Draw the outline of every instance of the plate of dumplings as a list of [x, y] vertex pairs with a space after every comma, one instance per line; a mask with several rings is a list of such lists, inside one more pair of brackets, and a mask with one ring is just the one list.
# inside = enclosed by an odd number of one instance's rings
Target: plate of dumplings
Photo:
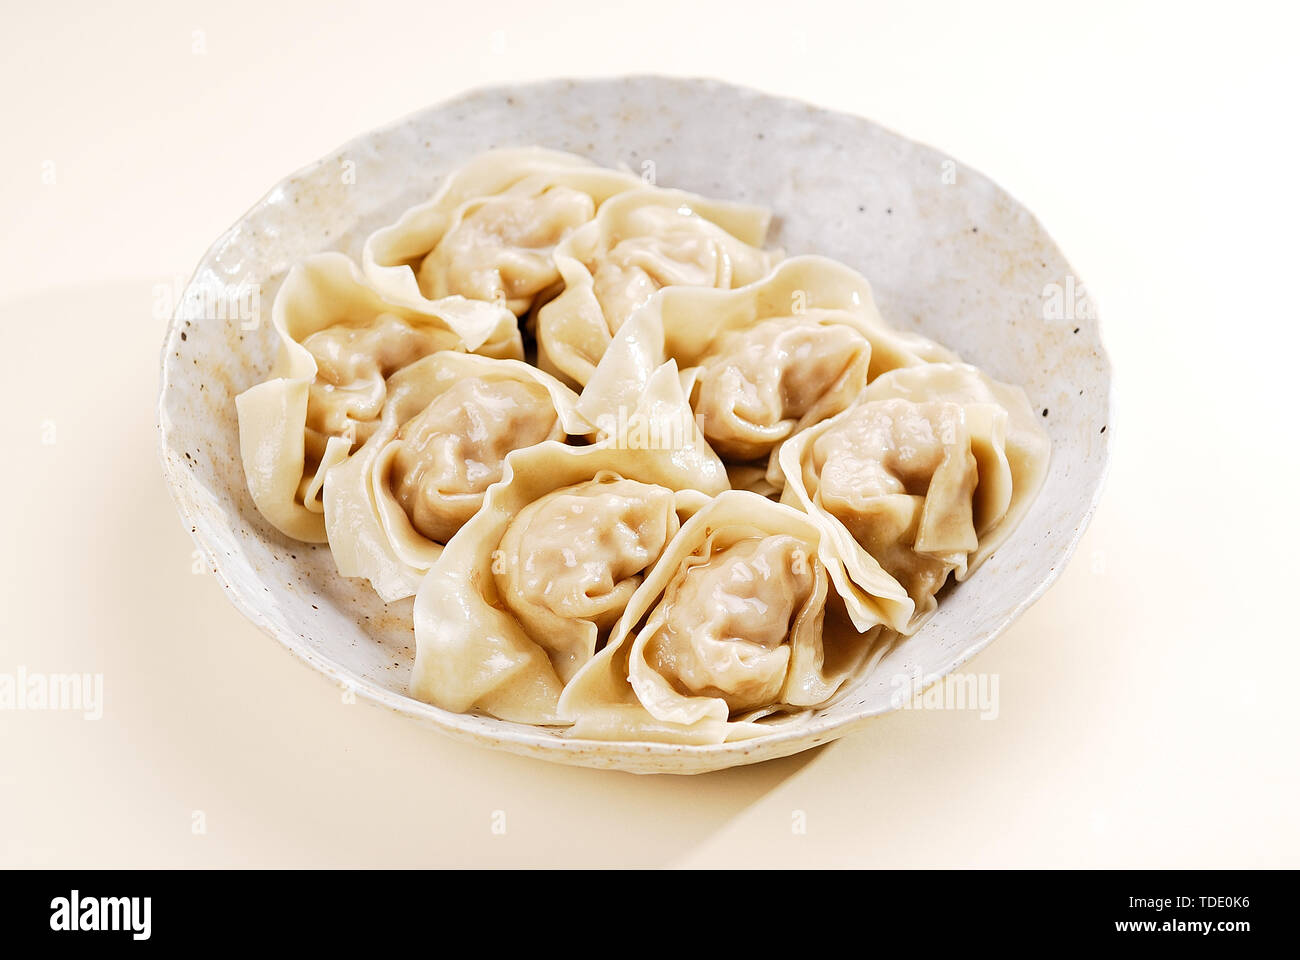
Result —
[[861, 119], [714, 81], [625, 76], [477, 90], [364, 136], [278, 184], [208, 251], [180, 302], [164, 344], [158, 427], [163, 468], [183, 520], [234, 604], [257, 625], [344, 689], [466, 741], [553, 761], [638, 772], [696, 773], [788, 755], [845, 735], [958, 668], [1013, 622], [1059, 575], [1095, 508], [1108, 458], [1111, 373], [1086, 287], [1033, 216], [991, 181], [943, 154]]

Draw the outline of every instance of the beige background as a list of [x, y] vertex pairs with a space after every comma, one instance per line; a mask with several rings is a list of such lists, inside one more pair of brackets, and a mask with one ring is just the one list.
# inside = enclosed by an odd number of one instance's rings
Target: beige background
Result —
[[[1087, 3], [1049, 13], [1032, 2], [991, 11], [959, 4], [442, 3], [138, 4], [134, 16], [82, 2], [79, 16], [40, 3], [5, 12], [0, 195], [0, 360], [6, 431], [0, 671], [102, 672], [106, 715], [0, 710], [0, 866], [303, 865], [1298, 866], [1296, 544], [1297, 169], [1295, 27], [1240, 3], [1214, 21], [1155, 6]], [[1010, 631], [965, 669], [999, 677], [1000, 717], [956, 711], [894, 713], [855, 736], [800, 757], [693, 779], [645, 778], [558, 767], [466, 747], [341, 695], [242, 619], [194, 560], [156, 465], [153, 410], [168, 288], [182, 282], [209, 242], [279, 178], [369, 128], [475, 85], [553, 76], [641, 71], [713, 75], [871, 117], [991, 175], [1042, 217], [1098, 300], [1118, 380], [1113, 467], [1101, 510], [1062, 580]], [[505, 834], [492, 833], [494, 811], [505, 811]]]

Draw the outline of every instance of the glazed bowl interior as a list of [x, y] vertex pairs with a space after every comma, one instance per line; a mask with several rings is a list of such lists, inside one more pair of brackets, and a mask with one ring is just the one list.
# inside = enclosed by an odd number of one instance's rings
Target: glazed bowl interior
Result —
[[[987, 178], [869, 121], [711, 81], [635, 77], [606, 80], [564, 81], [477, 91], [360, 138], [277, 185], [208, 250], [166, 334], [158, 423], [163, 466], [181, 514], [233, 602], [255, 623], [313, 666], [358, 694], [465, 740], [553, 760], [645, 772], [697, 772], [786, 755], [844, 734], [871, 716], [889, 710], [899, 676], [942, 677], [983, 648], [1045, 590], [1063, 568], [1094, 508], [1107, 461], [1110, 372], [1096, 323], [1082, 299], [1082, 283], [1032, 215]], [[769, 206], [776, 214], [773, 242], [789, 254], [818, 253], [837, 258], [868, 276], [885, 319], [948, 345], [998, 379], [1023, 385], [1052, 440], [1052, 459], [1044, 488], [1018, 530], [970, 579], [945, 591], [937, 614], [845, 696], [800, 724], [760, 739], [716, 746], [593, 743], [488, 717], [452, 714], [411, 698], [406, 691], [414, 650], [410, 600], [385, 605], [364, 582], [339, 577], [327, 547], [288, 540], [260, 517], [247, 492], [240, 463], [234, 397], [267, 376], [276, 350], [269, 305], [292, 263], [319, 250], [340, 250], [359, 260], [364, 237], [428, 196], [442, 176], [480, 150], [536, 144], [577, 153], [606, 165], [627, 167], [660, 185]]]

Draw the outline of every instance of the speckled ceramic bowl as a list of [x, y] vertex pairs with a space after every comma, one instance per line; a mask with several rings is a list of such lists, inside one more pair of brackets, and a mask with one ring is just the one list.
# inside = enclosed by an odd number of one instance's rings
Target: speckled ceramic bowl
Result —
[[[897, 675], [944, 676], [983, 648], [1044, 592], [1064, 567], [1094, 509], [1107, 462], [1110, 368], [1078, 277], [1032, 215], [985, 177], [866, 120], [711, 81], [632, 76], [613, 80], [563, 81], [476, 91], [361, 137], [277, 185], [210, 248], [168, 330], [163, 351], [159, 419], [162, 464], [182, 517], [235, 605], [252, 621], [318, 670], [366, 698], [465, 740], [549, 760], [642, 772], [700, 772], [787, 755], [844, 735], [890, 707]], [[846, 696], [801, 726], [742, 743], [707, 746], [591, 742], [487, 717], [451, 714], [406, 695], [414, 644], [410, 600], [385, 606], [367, 585], [337, 575], [328, 548], [289, 541], [258, 516], [246, 489], [239, 456], [235, 395], [266, 377], [276, 348], [268, 307], [289, 266], [310, 253], [337, 248], [359, 260], [364, 237], [431, 193], [439, 178], [474, 153], [493, 147], [533, 143], [652, 173], [658, 184], [772, 207], [777, 217], [774, 241], [789, 253], [817, 252], [842, 260], [870, 278], [886, 319], [938, 339], [1000, 379], [1021, 384], [1042, 414], [1054, 448], [1044, 489], [1020, 528], [974, 576], [946, 593], [937, 615]]]

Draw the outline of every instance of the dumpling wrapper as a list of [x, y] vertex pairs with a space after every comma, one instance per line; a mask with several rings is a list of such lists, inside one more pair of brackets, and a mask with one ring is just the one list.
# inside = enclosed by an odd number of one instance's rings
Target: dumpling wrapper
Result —
[[397, 222], [372, 234], [364, 244], [363, 261], [366, 275], [385, 296], [397, 303], [420, 306], [452, 296], [506, 307], [519, 316], [559, 285], [560, 275], [554, 257], [555, 246], [575, 229], [590, 221], [608, 197], [641, 186], [641, 180], [630, 172], [607, 169], [576, 155], [535, 147], [491, 150], [477, 155], [447, 176], [431, 199], [407, 210]]
[[903, 585], [915, 607], [905, 619], [903, 607], [892, 607], [891, 626], [905, 634], [914, 633], [937, 606], [935, 595], [950, 574], [963, 581], [1008, 537], [1032, 502], [1045, 477], [1051, 446], [1022, 389], [995, 381], [971, 365], [940, 363], [894, 370], [873, 381], [852, 408], [797, 435], [780, 450], [779, 464], [786, 480], [782, 500], [805, 510], [825, 534], [826, 561], [856, 623], [867, 624], [882, 611], [881, 591]]
[[675, 489], [681, 471], [669, 452], [651, 449], [623, 450], [609, 444], [578, 447], [549, 442], [509, 455], [503, 480], [489, 489], [480, 511], [450, 540], [419, 585], [414, 610], [417, 653], [410, 686], [414, 697], [455, 712], [481, 711], [505, 720], [546, 725], [562, 723], [556, 708], [563, 685], [593, 655], [602, 630], [632, 591], [625, 584], [651, 570], [682, 520], [720, 490]]
[[672, 471], [674, 487], [709, 491], [726, 489], [729, 485], [727, 469], [705, 440], [697, 425], [688, 401], [692, 378], [680, 374], [673, 360], [661, 364], [636, 383], [637, 392], [621, 394], [622, 403], [615, 408], [599, 402], [593, 403], [579, 398], [576, 411], [594, 427], [598, 444], [633, 451], [653, 450], [664, 454], [666, 468]]
[[555, 250], [555, 261], [565, 284], [562, 292], [539, 310], [537, 325], [539, 365], [576, 384], [586, 385], [613, 337], [630, 316], [662, 288], [681, 286], [728, 290], [744, 286], [762, 278], [781, 257], [780, 251], [761, 250], [771, 219], [770, 211], [754, 206], [710, 200], [678, 190], [644, 187], [615, 196], [602, 206], [593, 221], [569, 235]]
[[573, 724], [570, 736], [602, 740], [657, 741], [701, 744], [744, 739], [771, 732], [777, 725], [802, 722], [809, 710], [831, 702], [882, 653], [883, 624], [863, 633], [850, 628], [834, 605], [826, 570], [819, 558], [820, 529], [803, 513], [747, 491], [727, 491], [700, 509], [684, 524], [658, 564], [636, 592], [606, 645], [565, 688], [558, 706], [563, 719]]
[[[409, 342], [399, 348], [410, 358], [439, 349], [475, 350], [491, 356], [522, 358], [522, 341], [513, 315], [503, 309], [462, 311], [463, 302], [449, 300], [429, 309], [416, 309], [390, 304], [363, 279], [357, 267], [344, 254], [329, 252], [310, 257], [292, 268], [275, 298], [271, 313], [280, 348], [269, 378], [237, 396], [241, 456], [248, 487], [259, 512], [287, 537], [321, 543], [327, 537], [320, 494], [327, 470], [347, 457], [358, 440], [353, 417], [359, 406], [377, 411], [383, 404], [383, 372], [402, 359], [390, 347], [365, 336], [368, 328], [386, 327]], [[318, 380], [318, 359], [304, 343], [316, 337], [311, 345], [332, 361], [338, 372], [364, 373], [362, 389], [347, 393], [348, 384], [340, 384], [334, 416], [313, 417], [313, 450], [309, 454], [307, 438], [309, 407], [331, 395]], [[392, 354], [381, 365], [365, 355], [373, 349]], [[336, 435], [319, 430], [327, 424], [338, 430]], [[334, 336], [339, 331], [359, 336]]]

